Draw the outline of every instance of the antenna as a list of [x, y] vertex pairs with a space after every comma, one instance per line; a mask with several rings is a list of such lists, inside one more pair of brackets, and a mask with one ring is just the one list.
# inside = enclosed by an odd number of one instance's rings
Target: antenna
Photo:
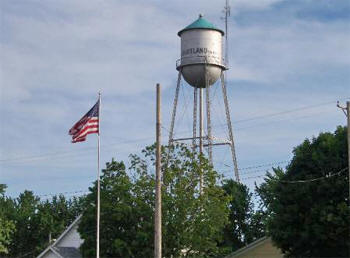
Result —
[[229, 4], [229, 0], [226, 0], [223, 12], [225, 16], [221, 18], [225, 20], [225, 60], [226, 68], [227, 68], [229, 64], [228, 57], [228, 17], [231, 15], [230, 10], [231, 8]]

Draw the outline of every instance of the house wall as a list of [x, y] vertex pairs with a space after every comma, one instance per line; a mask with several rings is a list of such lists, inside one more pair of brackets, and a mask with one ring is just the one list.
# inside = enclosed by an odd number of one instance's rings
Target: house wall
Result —
[[268, 238], [258, 245], [251, 248], [250, 249], [231, 257], [238, 258], [283, 258], [283, 254], [282, 253], [278, 248], [274, 246], [270, 238]]

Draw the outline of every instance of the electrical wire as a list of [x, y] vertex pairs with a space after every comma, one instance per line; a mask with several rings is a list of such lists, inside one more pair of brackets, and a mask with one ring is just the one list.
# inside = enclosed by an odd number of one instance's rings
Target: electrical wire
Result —
[[[279, 161], [268, 163], [254, 165], [241, 168], [237, 169], [240, 171], [249, 170], [259, 168], [266, 167], [270, 167], [276, 165], [284, 164], [290, 162], [289, 160], [282, 160], [284, 161]], [[233, 168], [232, 167], [231, 165], [224, 164], [226, 163], [221, 163], [222, 164], [227, 167]], [[221, 162], [217, 162], [219, 163]]]
[[37, 197], [43, 197], [52, 196], [63, 195], [72, 194], [83, 193], [87, 193], [90, 191], [84, 190], [79, 190], [77, 191], [66, 192], [54, 193], [50, 193], [41, 195], [37, 195]]
[[[266, 173], [268, 169], [263, 169], [259, 170], [254, 170], [241, 173], [239, 173], [240, 177], [242, 175], [252, 174], [261, 173]], [[226, 170], [222, 171], [221, 169], [222, 174], [226, 175], [230, 173], [232, 173], [233, 170]]]
[[[30, 156], [5, 159], [0, 160], [0, 163], [6, 162], [17, 161], [29, 161], [54, 157], [57, 156], [70, 156], [76, 154], [80, 154], [84, 152], [95, 151], [97, 147], [85, 147], [84, 149], [68, 151], [57, 152], [39, 155]], [[102, 145], [103, 148], [112, 148], [116, 146], [118, 146], [122, 144], [126, 144], [145, 141], [148, 140], [155, 138], [153, 137], [149, 137], [145, 138], [141, 138], [133, 140], [127, 140], [118, 142], [111, 144], [106, 145]]]
[[[298, 108], [292, 109], [274, 113], [258, 116], [253, 117], [245, 119], [234, 121], [235, 124], [239, 123], [266, 118], [276, 116], [282, 115], [290, 113], [297, 112], [304, 110], [310, 109], [321, 106], [332, 104], [336, 103], [336, 101], [328, 101], [330, 102], [325, 102], [313, 105], [306, 106]], [[350, 97], [346, 97], [339, 100], [346, 100], [350, 99]]]
[[340, 175], [340, 174], [348, 169], [348, 167], [346, 167], [333, 174], [330, 173], [332, 172], [326, 173], [328, 175], [321, 177], [312, 179], [304, 180], [296, 180], [292, 181], [280, 180], [279, 181], [283, 183], [292, 183], [290, 184], [299, 183], [306, 183], [318, 181], [330, 178], [336, 176]]
[[[37, 159], [45, 159], [50, 157], [71, 155], [73, 153], [78, 153], [91, 151], [95, 150], [95, 147], [87, 147], [81, 150], [69, 151], [57, 152], [39, 155], [31, 156], [27, 156], [17, 157], [5, 159], [0, 159], [0, 163], [10, 162], [15, 161], [29, 161]], [[258, 116], [246, 119], [239, 120], [232, 122], [235, 123], [233, 124], [246, 122], [260, 119], [275, 116], [301, 111], [302, 110], [310, 109], [321, 106], [335, 103], [337, 101], [329, 101], [331, 102], [326, 102], [308, 106], [304, 106], [304, 107], [292, 109], [280, 112], [268, 114], [260, 116]], [[144, 138], [132, 140], [124, 140], [126, 141], [117, 142], [113, 144], [103, 145], [102, 147], [106, 148], [107, 147], [113, 147], [116, 145], [125, 144], [143, 141], [151, 139], [153, 139], [153, 137], [146, 137], [148, 138]], [[350, 99], [350, 97], [339, 99], [341, 100], [345, 100]], [[236, 130], [239, 129], [238, 127]]]
[[290, 162], [289, 160], [283, 160], [285, 161], [281, 161], [270, 163], [260, 165], [250, 166], [242, 168], [239, 168], [240, 171], [247, 170], [249, 170], [259, 168], [270, 166], [278, 165], [283, 164]]
[[[326, 179], [340, 175], [342, 173], [348, 169], [348, 167], [346, 167], [335, 173], [329, 172], [328, 172], [326, 176], [311, 179], [303, 180], [294, 180], [290, 181], [284, 180], [278, 180], [279, 182], [286, 183], [292, 183], [290, 184], [299, 183], [306, 183], [318, 181]], [[76, 191], [71, 191], [55, 193], [49, 193], [40, 195], [36, 195], [36, 197], [40, 197], [38, 198], [44, 197], [44, 199], [49, 199], [55, 197], [53, 196], [66, 195], [71, 195], [71, 197], [74, 197], [84, 195], [88, 193], [90, 193], [90, 191], [84, 190], [78, 190]], [[256, 176], [241, 178], [241, 180], [246, 180], [260, 178], [267, 176], [265, 175], [259, 175], [261, 176]]]
[[[299, 183], [306, 183], [318, 181], [330, 178], [336, 176], [340, 175], [342, 173], [348, 169], [348, 167], [346, 167], [333, 174], [330, 174], [333, 172], [325, 173], [328, 175], [321, 177], [312, 179], [302, 180], [292, 180], [294, 181], [279, 180], [277, 181], [284, 183], [292, 183], [290, 184]], [[262, 176], [258, 176], [242, 178], [242, 180], [245, 180], [259, 178], [267, 176], [265, 175], [260, 175]]]

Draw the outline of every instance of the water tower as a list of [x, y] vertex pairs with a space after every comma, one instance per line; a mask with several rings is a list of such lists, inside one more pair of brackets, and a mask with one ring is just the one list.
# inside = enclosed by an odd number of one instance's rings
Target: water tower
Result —
[[[199, 18], [191, 24], [178, 32], [178, 35], [181, 39], [181, 57], [176, 63], [176, 69], [179, 71], [178, 76], [169, 135], [169, 145], [175, 142], [192, 140], [192, 144], [193, 150], [199, 150], [203, 154], [203, 148], [207, 148], [209, 161], [212, 163], [212, 147], [219, 145], [229, 145], [231, 150], [233, 164], [236, 181], [239, 181], [239, 177], [233, 135], [232, 127], [226, 89], [225, 71], [227, 70], [226, 63], [223, 57], [223, 37], [225, 33], [206, 20], [199, 14]], [[193, 87], [193, 131], [192, 136], [185, 138], [181, 138], [175, 139], [173, 138], [177, 106], [179, 96], [180, 84], [182, 76], [189, 85]], [[212, 135], [211, 120], [211, 102], [210, 89], [220, 78], [223, 100], [225, 108], [228, 135], [228, 139], [219, 140]], [[204, 116], [206, 119], [206, 136], [204, 133]], [[206, 114], [204, 114], [204, 93], [205, 97]], [[200, 186], [202, 190], [203, 182], [201, 178]], [[197, 118], [199, 118], [199, 123], [197, 124]], [[199, 129], [197, 134], [197, 126]], [[199, 108], [199, 115], [197, 112]]]

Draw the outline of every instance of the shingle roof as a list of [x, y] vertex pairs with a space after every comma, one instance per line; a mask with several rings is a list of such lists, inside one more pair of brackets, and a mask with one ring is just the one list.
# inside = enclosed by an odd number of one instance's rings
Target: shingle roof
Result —
[[63, 257], [64, 258], [82, 258], [82, 257], [78, 249], [73, 247], [52, 247], [56, 250], [55, 251], [59, 253], [59, 255]]

